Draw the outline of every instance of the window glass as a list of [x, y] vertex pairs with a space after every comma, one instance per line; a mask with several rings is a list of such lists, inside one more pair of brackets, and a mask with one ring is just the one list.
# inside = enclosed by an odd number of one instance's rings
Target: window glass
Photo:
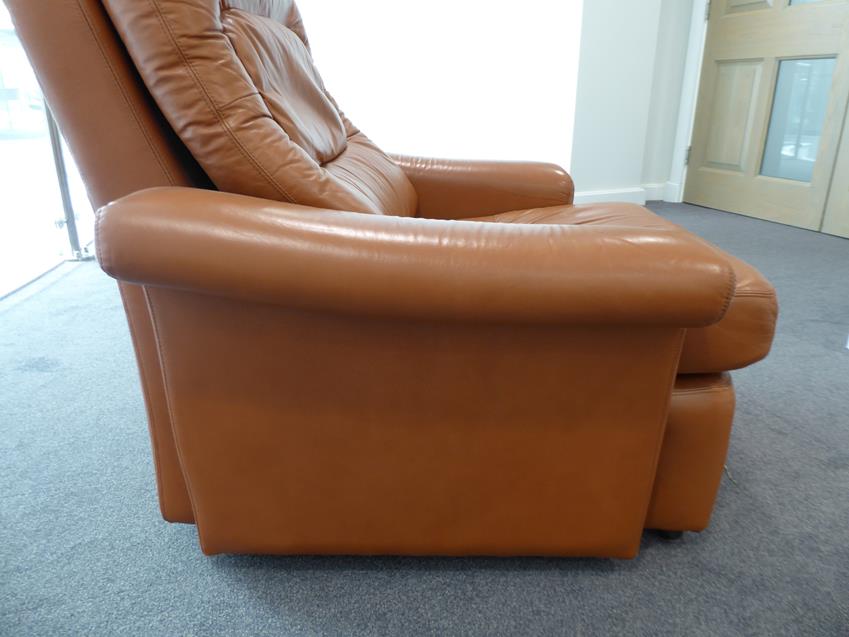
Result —
[[766, 176], [810, 182], [819, 147], [829, 96], [835, 62], [834, 58], [814, 59], [788, 59], [780, 62], [761, 173]]
[[69, 255], [67, 235], [63, 228], [64, 216], [52, 152], [43, 100], [36, 80], [14, 31], [7, 10], [0, 4], [0, 297], [22, 286], [59, 263]]
[[[0, 298], [31, 281], [72, 255], [44, 101], [35, 76], [16, 34], [7, 8], [0, 2]], [[65, 153], [72, 201], [82, 246], [92, 241], [93, 216], [75, 165], [69, 154]]]

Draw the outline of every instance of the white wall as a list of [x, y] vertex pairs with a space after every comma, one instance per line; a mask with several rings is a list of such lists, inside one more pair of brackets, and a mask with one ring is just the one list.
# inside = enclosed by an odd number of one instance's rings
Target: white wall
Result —
[[662, 0], [661, 12], [647, 131], [642, 178], [647, 200], [660, 200], [666, 197], [667, 183], [670, 179], [686, 58], [690, 32], [690, 22], [693, 11], [693, 3], [688, 0]]
[[508, 159], [531, 159], [556, 162], [568, 169], [571, 156], [582, 0], [526, 0], [519, 6], [512, 0], [430, 0], [426, 2], [402, 2], [392, 0], [298, 0], [317, 65], [329, 90], [352, 121], [386, 151], [437, 157]]
[[692, 10], [692, 0], [593, 0], [584, 6], [574, 139], [571, 167], [577, 190], [576, 201], [628, 201], [643, 203], [649, 198], [662, 198], [664, 186], [669, 179]]
[[592, 0], [584, 6], [572, 163], [571, 169], [578, 193], [575, 199], [582, 201], [619, 199], [644, 202], [645, 195], [642, 189], [643, 164], [661, 5], [661, 0]]
[[668, 188], [693, 3], [700, 0], [557, 0], [525, 0], [521, 7], [505, 0], [431, 0], [425, 3], [390, 0], [298, 0], [316, 61], [328, 88], [354, 123], [387, 151], [441, 157], [542, 160], [555, 162], [573, 172], [579, 201], [621, 200], [638, 202], [663, 197], [664, 185]]

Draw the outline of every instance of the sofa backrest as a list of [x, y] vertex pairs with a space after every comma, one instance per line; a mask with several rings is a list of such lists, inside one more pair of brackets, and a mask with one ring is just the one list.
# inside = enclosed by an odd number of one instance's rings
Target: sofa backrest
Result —
[[140, 78], [100, 0], [6, 0], [18, 34], [36, 72], [46, 99], [69, 145], [79, 167], [93, 205], [98, 207], [137, 190], [157, 186], [180, 186], [211, 187], [211, 183], [163, 117]]
[[327, 91], [314, 66], [300, 16], [293, 0], [102, 0], [145, 83], [166, 118], [217, 187], [224, 191], [319, 207], [381, 214], [414, 215], [416, 207], [415, 191], [400, 168], [344, 117]]
[[366, 212], [413, 215], [416, 208], [416, 193], [399, 167], [346, 119], [325, 89], [312, 63], [307, 38], [295, 4], [288, 0], [5, 0], [25, 49], [35, 69], [47, 101], [75, 157], [95, 208], [135, 191], [156, 186], [184, 186], [210, 188], [309, 205]]

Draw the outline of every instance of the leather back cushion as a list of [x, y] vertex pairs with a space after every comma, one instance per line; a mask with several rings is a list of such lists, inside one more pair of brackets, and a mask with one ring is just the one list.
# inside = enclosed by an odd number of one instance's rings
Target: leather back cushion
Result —
[[301, 18], [293, 0], [103, 0], [106, 7], [145, 82], [166, 117], [208, 175], [220, 190], [307, 205], [352, 211], [409, 216], [415, 214], [417, 195], [401, 169], [346, 119], [326, 90], [313, 64]]

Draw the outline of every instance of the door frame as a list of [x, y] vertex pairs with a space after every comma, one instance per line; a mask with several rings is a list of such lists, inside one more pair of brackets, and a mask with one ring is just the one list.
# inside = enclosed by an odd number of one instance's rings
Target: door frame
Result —
[[670, 175], [665, 189], [664, 201], [682, 203], [687, 174], [687, 161], [693, 132], [707, 30], [709, 11], [711, 0], [692, 0], [693, 5], [684, 71]]
[[[682, 203], [687, 179], [689, 153], [692, 144], [698, 97], [703, 66], [708, 24], [712, 0], [692, 0], [692, 13], [685, 64], [670, 174], [664, 192], [664, 202]], [[849, 108], [847, 108], [835, 140], [835, 156], [824, 204], [823, 212], [818, 232], [849, 238], [849, 221], [838, 217], [834, 211], [835, 206], [846, 206], [849, 202], [849, 193], [834, 193], [834, 177], [838, 170], [838, 162], [844, 167], [849, 166]], [[844, 37], [849, 41], [849, 32]], [[846, 149], [841, 153], [846, 144]]]

